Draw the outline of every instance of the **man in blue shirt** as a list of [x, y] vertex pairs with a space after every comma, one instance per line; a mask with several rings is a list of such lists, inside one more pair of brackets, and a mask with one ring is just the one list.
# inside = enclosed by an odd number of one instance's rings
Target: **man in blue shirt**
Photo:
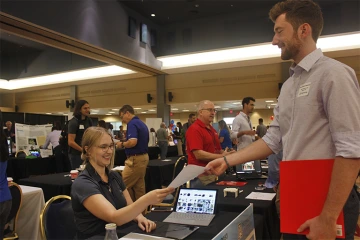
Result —
[[122, 122], [127, 124], [126, 138], [126, 142], [119, 142], [116, 144], [117, 148], [125, 148], [125, 152], [127, 156], [125, 163], [125, 167], [122, 175], [124, 182], [133, 201], [135, 201], [145, 194], [145, 179], [144, 181], [147, 166], [149, 161], [148, 151], [149, 133], [148, 127], [136, 116], [133, 107], [129, 105], [124, 105], [119, 111], [120, 118], [122, 119]]

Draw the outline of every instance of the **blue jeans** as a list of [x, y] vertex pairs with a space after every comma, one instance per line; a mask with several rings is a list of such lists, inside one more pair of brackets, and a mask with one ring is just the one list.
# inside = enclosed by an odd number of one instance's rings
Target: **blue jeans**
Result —
[[81, 155], [69, 154], [69, 158], [71, 166], [71, 169], [74, 170], [77, 168], [79, 168], [82, 163]]
[[161, 160], [164, 160], [166, 157], [168, 149], [168, 142], [166, 141], [160, 141], [159, 140], [158, 145], [160, 149], [160, 152]]

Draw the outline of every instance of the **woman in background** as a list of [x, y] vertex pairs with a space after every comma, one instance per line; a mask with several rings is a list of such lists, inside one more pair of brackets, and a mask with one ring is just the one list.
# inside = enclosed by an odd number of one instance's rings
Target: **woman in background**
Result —
[[230, 136], [230, 131], [225, 121], [223, 120], [221, 120], [218, 122], [220, 131], [219, 138], [220, 143], [223, 150], [227, 149], [232, 150], [232, 142]]
[[7, 142], [7, 138], [3, 130], [4, 122], [3, 124], [2, 113], [0, 109], [0, 127], [1, 125], [0, 132], [0, 239], [3, 239], [4, 235], [3, 237], [4, 228], [7, 222], [7, 219], [9, 215], [12, 204], [12, 198], [8, 185], [6, 170], [7, 168], [7, 162], [9, 154], [8, 144]]
[[183, 156], [183, 147], [182, 136], [183, 128], [181, 122], [177, 122], [176, 125], [178, 129], [178, 131], [175, 130], [174, 133], [174, 139], [176, 139], [177, 140], [177, 144], [178, 156]]
[[148, 205], [160, 203], [166, 196], [175, 190], [172, 188], [167, 188], [154, 190], [139, 198], [137, 201], [133, 202], [125, 185], [120, 174], [110, 170], [113, 168], [115, 151], [114, 142], [107, 130], [100, 127], [90, 127], [85, 131], [82, 141], [82, 159], [85, 165], [85, 170], [77, 177], [72, 186], [71, 193], [72, 206], [74, 213], [77, 232], [77, 239], [86, 239], [96, 235], [105, 234], [105, 225], [108, 223], [115, 223], [118, 227], [131, 221], [135, 221], [143, 231], [149, 232], [156, 228], [156, 224], [152, 221], [144, 217], [142, 213]]

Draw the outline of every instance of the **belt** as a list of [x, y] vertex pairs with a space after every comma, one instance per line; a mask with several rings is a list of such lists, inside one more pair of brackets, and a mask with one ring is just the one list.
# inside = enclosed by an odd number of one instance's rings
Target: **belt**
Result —
[[139, 156], [144, 155], [149, 153], [136, 153], [138, 154], [133, 154], [127, 155], [127, 159], [128, 158], [135, 156]]

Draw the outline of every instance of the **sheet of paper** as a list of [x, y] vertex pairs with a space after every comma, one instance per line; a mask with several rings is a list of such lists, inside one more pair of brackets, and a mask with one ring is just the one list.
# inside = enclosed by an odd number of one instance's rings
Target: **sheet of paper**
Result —
[[142, 234], [134, 233], [130, 233], [125, 236], [121, 238], [118, 239], [121, 240], [148, 240], [156, 239], [169, 240], [173, 240], [169, 238], [167, 238], [154, 236]]
[[267, 193], [257, 192], [253, 192], [249, 194], [246, 198], [247, 199], [264, 200], [270, 201], [275, 197], [276, 193]]
[[118, 166], [116, 167], [115, 167], [111, 170], [116, 171], [123, 171], [125, 167], [126, 166]]
[[165, 159], [160, 161], [166, 161], [164, 162], [169, 161], [173, 161], [170, 159]]
[[203, 173], [204, 173], [205, 169], [205, 167], [203, 167], [195, 165], [189, 165], [187, 166], [186, 166], [170, 184], [169, 187], [173, 187], [176, 188], [190, 180], [194, 179], [194, 178]]

